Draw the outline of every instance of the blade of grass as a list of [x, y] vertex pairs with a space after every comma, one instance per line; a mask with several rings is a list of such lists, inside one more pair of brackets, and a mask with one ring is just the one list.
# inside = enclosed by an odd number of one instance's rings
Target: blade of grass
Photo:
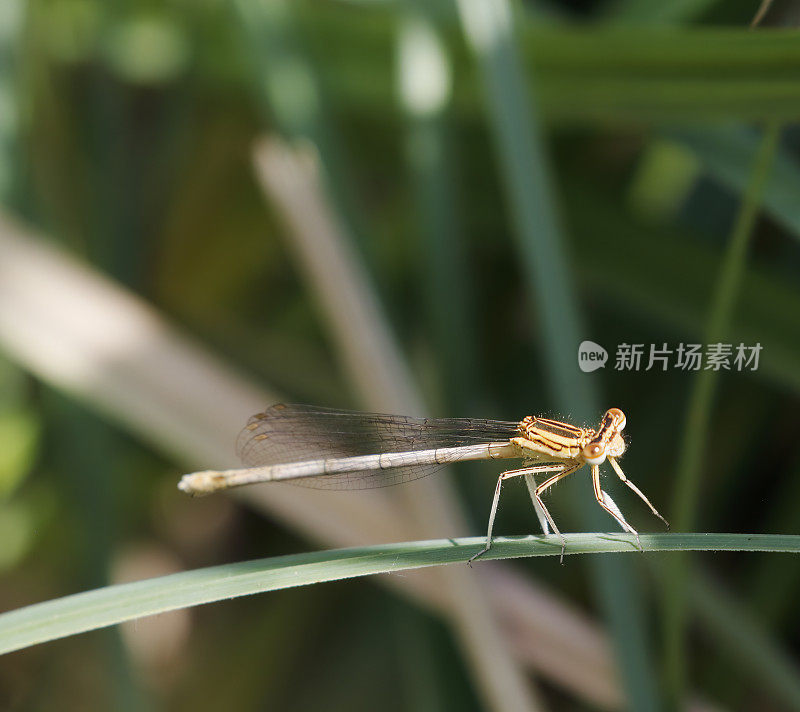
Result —
[[[687, 127], [667, 129], [664, 134], [668, 139], [672, 139], [690, 150], [712, 176], [737, 193], [743, 193], [747, 188], [751, 173], [750, 160], [757, 149], [759, 137], [755, 132], [736, 126], [716, 126], [712, 129], [692, 129]], [[774, 164], [763, 191], [762, 209], [784, 227], [794, 236], [800, 240], [800, 212], [796, 198], [800, 193], [800, 164], [786, 151], [778, 150]]]
[[355, 387], [359, 399], [368, 409], [376, 411], [421, 412], [422, 405], [411, 384], [412, 378], [390, 331], [367, 272], [344, 224], [325, 190], [320, 162], [310, 150], [297, 149], [275, 136], [261, 141], [254, 149], [253, 158], [257, 178], [265, 195], [276, 208], [287, 228], [287, 240], [325, 322], [343, 369]]
[[331, 119], [334, 114], [326, 99], [326, 92], [310, 52], [304, 44], [293, 3], [280, 0], [265, 2], [258, 0], [236, 0], [233, 5], [236, 11], [249, 54], [251, 69], [250, 75], [252, 91], [263, 106], [267, 123], [275, 125], [284, 136], [311, 142], [320, 154], [324, 180], [338, 212], [349, 233], [360, 239], [364, 232], [360, 224], [352, 178], [335, 124]]
[[[527, 62], [541, 77], [543, 114], [555, 126], [607, 123], [630, 124], [699, 121], [748, 121], [793, 120], [799, 110], [800, 96], [782, 70], [799, 60], [788, 47], [791, 32], [772, 30], [754, 33], [748, 30], [694, 30], [642, 32], [638, 29], [600, 32], [573, 30], [542, 33], [541, 44], [537, 47], [535, 31], [526, 32]], [[756, 62], [746, 67], [742, 62], [746, 55]]]
[[618, 0], [607, 4], [602, 11], [610, 22], [635, 24], [637, 27], [650, 25], [661, 27], [668, 25], [678, 25], [688, 22], [716, 3], [717, 0], [676, 0], [666, 3], [654, 3], [649, 0]]
[[[758, 213], [761, 198], [778, 144], [781, 127], [773, 122], [765, 129], [764, 136], [754, 161], [751, 178], [729, 240], [713, 297], [705, 337], [705, 344], [717, 343], [726, 337], [744, 272], [748, 245]], [[690, 393], [683, 433], [679, 441], [678, 461], [671, 521], [675, 530], [680, 532], [692, 527], [697, 507], [700, 487], [700, 475], [705, 445], [707, 441], [714, 394], [720, 373], [712, 369], [699, 372]], [[688, 582], [689, 564], [686, 557], [676, 557], [669, 561], [670, 574], [666, 579], [664, 590], [664, 627], [665, 671], [672, 705], [679, 707], [685, 696], [688, 661], [685, 636], [686, 620], [686, 589]]]
[[[91, 209], [87, 209], [88, 228], [84, 234], [83, 256], [119, 282], [134, 288], [144, 284], [145, 229], [143, 225], [146, 210], [135, 187], [142, 177], [136, 173], [138, 165], [127, 152], [127, 144], [119, 140], [120, 135], [133, 133], [123, 87], [104, 72], [91, 73], [87, 86], [87, 177], [90, 193], [96, 198]], [[61, 415], [59, 419], [69, 424], [61, 435], [65, 463], [72, 463], [72, 471], [64, 474], [73, 478], [74, 507], [83, 527], [85, 544], [82, 548], [87, 576], [97, 581], [109, 578], [118, 534], [114, 526], [117, 520], [116, 504], [122, 500], [120, 492], [122, 477], [109, 475], [109, 470], [119, 465], [120, 448], [115, 447], [111, 430], [96, 413], [84, 413], [73, 404], [56, 398]], [[112, 685], [111, 695], [120, 710], [140, 709], [147, 704], [147, 696], [134, 669], [130, 650], [115, 629], [105, 640], [106, 650], [102, 657]], [[109, 35], [114, 24], [115, 17], [111, 6], [103, 4], [99, 17], [102, 34]], [[97, 537], [95, 532], [104, 532], [105, 536]], [[84, 447], [87, 442], [93, 443], [91, 448]]]
[[509, 202], [517, 245], [528, 286], [531, 307], [542, 319], [542, 342], [548, 344], [545, 354], [551, 393], [562, 407], [579, 418], [593, 416], [594, 397], [585, 386], [586, 380], [577, 378], [571, 359], [564, 358], [574, 353], [583, 333], [579, 320], [572, 275], [568, 268], [558, 223], [543, 141], [538, 129], [538, 109], [533, 103], [512, 32], [512, 8], [505, 0], [465, 0], [458, 3], [465, 35], [479, 66], [482, 83], [486, 93], [485, 105]]
[[[514, 29], [519, 33], [523, 66], [536, 74], [543, 121], [554, 126], [585, 125], [596, 127], [598, 122], [620, 123], [708, 121], [743, 121], [794, 120], [800, 111], [800, 88], [794, 80], [800, 65], [800, 51], [794, 30], [759, 30], [711, 27], [673, 28], [568, 27], [535, 23], [523, 12]], [[360, 12], [341, 12], [336, 2], [323, 6], [316, 4], [300, 21], [314, 32], [315, 40], [330, 48], [330, 64], [325, 76], [342, 105], [388, 118], [387, 107], [393, 107], [393, 65], [384, 48], [391, 45], [397, 17], [391, 8], [365, 8]], [[479, 83], [458, 39], [455, 26], [449, 24], [444, 27], [444, 41], [450, 48], [454, 70], [454, 110], [472, 117], [480, 111]]]
[[19, 92], [16, 76], [18, 68], [18, 56], [25, 10], [21, 0], [8, 0], [0, 6], [0, 107], [2, 107], [0, 117], [0, 201], [6, 204], [14, 200], [19, 178], [17, 172], [19, 168], [18, 157], [19, 136], [18, 131], [21, 118], [19, 107]]
[[[598, 399], [592, 381], [577, 372], [574, 357], [581, 335], [586, 333], [581, 324], [571, 275], [557, 218], [543, 141], [538, 128], [538, 111], [528, 91], [528, 79], [524, 74], [513, 36], [511, 6], [504, 0], [459, 0], [458, 6], [465, 35], [478, 63], [487, 97], [486, 106], [508, 195], [518, 250], [522, 260], [532, 310], [542, 321], [542, 338], [551, 389], [559, 408], [581, 419], [596, 415]], [[654, 670], [646, 638], [643, 607], [637, 583], [627, 562], [615, 560], [607, 562], [591, 562], [591, 569], [598, 597], [614, 638], [621, 676], [631, 707], [641, 711], [658, 709]], [[598, 509], [585, 498], [580, 500], [582, 518], [588, 529], [602, 528]]]
[[[150, 615], [250, 594], [370, 575], [393, 573], [419, 568], [467, 561], [485, 543], [481, 536], [459, 539], [434, 540], [315, 552], [222, 565], [84, 592], [0, 614], [0, 655], [40, 643]], [[641, 535], [641, 546], [646, 551], [720, 551], [800, 553], [800, 536], [710, 533]], [[561, 543], [557, 535], [497, 538], [486, 559], [560, 555]], [[632, 536], [619, 533], [607, 534], [566, 534], [567, 554], [639, 553]]]
[[425, 263], [425, 280], [426, 312], [429, 337], [434, 347], [440, 382], [447, 402], [459, 412], [470, 412], [480, 390], [480, 373], [472, 315], [475, 302], [466, 265], [466, 241], [454, 198], [458, 173], [453, 160], [453, 127], [448, 112], [452, 90], [452, 65], [427, 4], [417, 2], [401, 21], [397, 38], [399, 98], [407, 116], [406, 159], [414, 189], [420, 228], [419, 252]]
[[762, 0], [751, 22], [750, 27], [753, 28], [760, 24], [768, 14], [773, 1], [774, 0]]

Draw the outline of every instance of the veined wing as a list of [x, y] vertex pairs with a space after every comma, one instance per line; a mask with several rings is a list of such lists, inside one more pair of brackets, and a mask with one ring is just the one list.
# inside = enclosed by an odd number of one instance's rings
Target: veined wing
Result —
[[[253, 467], [391, 452], [410, 452], [505, 441], [519, 434], [517, 422], [464, 418], [451, 419], [414, 417], [352, 411], [293, 404], [279, 404], [251, 417], [237, 440], [237, 451], [244, 465]], [[347, 472], [293, 480], [292, 484], [323, 489], [364, 489], [388, 486], [424, 477], [448, 463], [446, 457], [439, 462], [357, 472]]]

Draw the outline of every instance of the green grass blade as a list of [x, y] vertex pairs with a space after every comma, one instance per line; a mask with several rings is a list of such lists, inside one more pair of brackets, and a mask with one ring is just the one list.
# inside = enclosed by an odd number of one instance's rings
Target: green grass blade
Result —
[[[750, 181], [734, 226], [715, 290], [707, 326], [705, 344], [719, 343], [726, 336], [744, 271], [747, 249], [758, 212], [762, 195], [778, 145], [780, 130], [778, 124], [772, 124], [766, 130], [754, 162]], [[699, 372], [690, 396], [683, 434], [680, 441], [679, 455], [671, 520], [675, 531], [682, 531], [692, 527], [699, 496], [701, 467], [708, 436], [713, 400], [719, 375], [719, 371], [705, 370]], [[688, 562], [685, 557], [677, 557], [670, 561], [670, 574], [667, 578], [664, 594], [664, 635], [666, 673], [672, 701], [678, 705], [685, 698], [687, 661], [685, 631], [686, 605], [685, 591], [688, 577]]]
[[19, 105], [21, 88], [18, 81], [19, 66], [22, 60], [20, 49], [25, 11], [24, 4], [19, 0], [8, 0], [0, 9], [0, 107], [2, 107], [0, 117], [0, 201], [6, 204], [13, 203], [19, 182], [19, 148], [20, 140], [18, 134], [22, 119]]
[[649, 0], [618, 0], [609, 4], [603, 11], [610, 21], [641, 26], [652, 26], [663, 27], [667, 25], [677, 25], [690, 21], [713, 5], [716, 0], [673, 0], [672, 2], [660, 3]]
[[523, 30], [527, 65], [533, 67], [540, 78], [544, 118], [556, 125], [566, 122], [584, 125], [591, 121], [628, 122], [649, 121], [655, 123], [689, 120], [792, 120], [796, 117], [800, 93], [791, 87], [786, 70], [800, 60], [800, 48], [790, 48], [797, 33], [779, 30], [750, 31], [713, 28], [682, 30], [613, 28], [603, 31], [567, 29], [535, 28], [528, 24]]
[[[507, 3], [460, 0], [459, 7], [466, 38], [476, 58], [487, 97], [486, 108], [496, 145], [532, 312], [538, 315], [541, 322], [541, 339], [552, 394], [560, 409], [581, 418], [595, 417], [599, 407], [594, 382], [578, 373], [574, 361], [577, 345], [588, 334], [581, 323], [574, 284], [557, 215], [544, 144], [539, 128], [538, 110], [529, 91], [530, 81], [523, 68], [512, 30], [511, 6]], [[631, 707], [642, 711], [658, 709], [654, 668], [648, 646], [641, 592], [627, 561], [615, 560], [604, 562], [592, 562], [591, 570], [597, 595], [614, 638], [623, 682]], [[586, 529], [600, 528], [600, 513], [587, 497], [578, 502]]]
[[[619, 123], [709, 121], [740, 121], [795, 120], [800, 110], [800, 87], [795, 80], [800, 64], [800, 47], [794, 30], [703, 27], [684, 28], [555, 26], [531, 22], [528, 13], [521, 13], [514, 27], [519, 34], [524, 70], [535, 73], [543, 121], [561, 129], [565, 124], [597, 127], [598, 122]], [[397, 17], [389, 10], [340, 13], [335, 4], [317, 5], [304, 22], [314, 22], [319, 38], [330, 50], [325, 73], [334, 94], [346, 104], [377, 117], [390, 117], [387, 107], [393, 106], [393, 65], [384, 48], [390, 45]], [[455, 110], [474, 117], [480, 110], [479, 83], [453, 27], [445, 27], [444, 40], [453, 49]]]
[[[124, 584], [114, 585], [37, 604], [0, 614], [0, 654], [48, 641], [150, 615], [240, 596], [325, 582], [452, 563], [464, 563], [484, 545], [484, 537], [411, 542], [298, 554], [217, 566]], [[696, 533], [680, 534], [641, 535], [643, 551], [727, 551], [800, 553], [800, 535], [779, 535]], [[484, 559], [498, 559], [535, 556], [559, 556], [561, 548], [559, 537], [552, 535], [498, 538]], [[567, 554], [638, 553], [632, 536], [620, 533], [603, 534], [566, 534]]]
[[294, 4], [283, 0], [264, 2], [257, 0], [236, 0], [233, 4], [247, 45], [252, 92], [262, 103], [266, 127], [275, 125], [284, 136], [297, 140], [310, 141], [319, 153], [327, 189], [339, 216], [351, 234], [357, 238], [364, 234], [347, 155], [342, 144], [334, 112], [328, 101], [328, 93], [313, 56], [306, 45]]
[[476, 301], [469, 273], [467, 254], [468, 245], [457, 205], [458, 171], [454, 161], [456, 150], [452, 137], [455, 133], [449, 110], [452, 94], [452, 65], [432, 13], [423, 3], [412, 3], [398, 30], [398, 60], [400, 96], [406, 119], [406, 158], [419, 221], [419, 251], [424, 263], [427, 332], [435, 353], [444, 400], [456, 410], [467, 411], [475, 406], [474, 392], [480, 391], [481, 376], [474, 321]]
[[[745, 192], [750, 176], [750, 159], [757, 149], [758, 137], [756, 133], [737, 126], [720, 127], [716, 126], [712, 129], [677, 128], [666, 130], [665, 135], [689, 149], [711, 175], [729, 188], [738, 193]], [[775, 158], [775, 164], [764, 189], [763, 200], [763, 209], [792, 234], [800, 240], [800, 211], [798, 207], [797, 197], [800, 193], [800, 166], [788, 152], [779, 150]]]
[[467, 40], [475, 54], [486, 95], [486, 107], [508, 199], [512, 222], [532, 309], [542, 320], [542, 338], [552, 394], [561, 407], [574, 414], [594, 417], [593, 397], [586, 379], [577, 378], [573, 361], [565, 357], [573, 355], [584, 332], [579, 322], [574, 286], [563, 246], [543, 141], [538, 128], [538, 109], [529, 91], [529, 81], [518, 55], [511, 29], [511, 9], [508, 3], [465, 0], [459, 4]]

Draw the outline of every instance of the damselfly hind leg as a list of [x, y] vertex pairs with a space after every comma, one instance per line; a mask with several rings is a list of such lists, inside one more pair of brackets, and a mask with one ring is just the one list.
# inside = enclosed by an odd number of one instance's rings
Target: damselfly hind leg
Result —
[[612, 466], [619, 478], [643, 500], [647, 504], [650, 509], [665, 525], [669, 530], [669, 524], [665, 518], [659, 513], [649, 500], [627, 477], [618, 463], [616, 459], [612, 457], [607, 457], [608, 460]]
[[[567, 466], [550, 464], [539, 466], [522, 468], [505, 472], [500, 475], [498, 479], [490, 513], [486, 542], [484, 548], [474, 555], [468, 560], [467, 564], [471, 567], [473, 561], [481, 557], [491, 549], [493, 537], [492, 533], [501, 490], [504, 480], [520, 476], [549, 472], [561, 472]], [[552, 521], [548, 513], [548, 521]]]
[[[560, 562], [563, 566], [563, 561], [566, 545], [566, 541], [543, 502], [542, 496], [545, 491], [557, 482], [581, 468], [584, 463], [580, 462], [553, 476], [533, 489], [529, 488], [534, 504], [544, 515], [548, 524], [555, 534], [559, 536], [561, 543]], [[543, 530], [547, 535], [547, 529], [543, 526]]]

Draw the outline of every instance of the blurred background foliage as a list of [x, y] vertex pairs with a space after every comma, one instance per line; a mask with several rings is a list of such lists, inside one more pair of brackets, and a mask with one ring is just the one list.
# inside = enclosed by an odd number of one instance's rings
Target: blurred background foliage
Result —
[[[710, 408], [694, 527], [699, 531], [797, 533], [800, 519], [800, 288], [800, 137], [792, 123], [800, 113], [800, 51], [792, 3], [775, 2], [759, 28], [747, 30], [759, 3], [741, 0], [531, 2], [512, 5], [517, 64], [477, 53], [450, 2], [267, 2], [263, 0], [3, 0], [0, 6], [0, 184], [3, 209], [144, 298], [223, 357], [288, 400], [346, 407], [362, 406], [331, 350], [325, 322], [286, 241], [284, 224], [253, 178], [252, 143], [266, 133], [315, 147], [333, 206], [350, 233], [433, 415], [515, 418], [538, 412], [592, 423], [607, 404], [627, 411], [631, 441], [624, 468], [669, 519], [694, 375], [676, 370], [580, 374], [573, 351], [551, 346], [566, 333], [614, 348], [621, 343], [701, 342], [705, 334], [718, 277], [767, 121], [781, 129], [724, 342], [763, 345], [757, 373], [721, 373]], [[89, 634], [6, 656], [0, 662], [0, 707], [13, 710], [158, 709], [480, 709], [480, 699], [444, 622], [369, 581], [285, 591], [185, 612], [163, 622]], [[310, 547], [297, 533], [225, 498], [184, 503], [174, 486], [180, 467], [109, 418], [33, 377], [0, 351], [0, 607], [4, 610], [115, 581]], [[791, 557], [728, 555], [693, 559], [688, 591], [714, 621], [709, 630], [689, 623], [686, 653], [693, 693], [725, 709], [800, 709], [796, 681], [777, 680], [754, 663], [758, 650], [793, 669], [797, 649], [799, 564]], [[657, 707], [683, 687], [671, 677], [660, 612], [666, 554], [631, 563], [646, 639], [659, 692], [635, 691]], [[596, 611], [598, 578], [581, 562], [536, 561], [518, 566], [585, 610]], [[493, 483], [490, 470], [458, 480], [473, 534], [482, 533]], [[530, 130], [546, 186], [533, 180], [530, 198], [544, 205], [525, 225], [525, 165], [515, 172], [512, 156]], [[584, 477], [557, 487], [551, 509], [568, 530], [585, 521], [571, 504], [589, 493]], [[530, 532], [537, 528], [526, 496], [505, 499], [498, 524], [500, 532]], [[544, 679], [540, 692], [551, 710], [594, 709], [591, 703]], [[620, 499], [634, 526], [646, 531], [658, 524], [624, 492]], [[531, 103], [514, 114], [515, 79], [522, 79]], [[543, 272], [564, 270], [566, 284], [542, 290]]]

